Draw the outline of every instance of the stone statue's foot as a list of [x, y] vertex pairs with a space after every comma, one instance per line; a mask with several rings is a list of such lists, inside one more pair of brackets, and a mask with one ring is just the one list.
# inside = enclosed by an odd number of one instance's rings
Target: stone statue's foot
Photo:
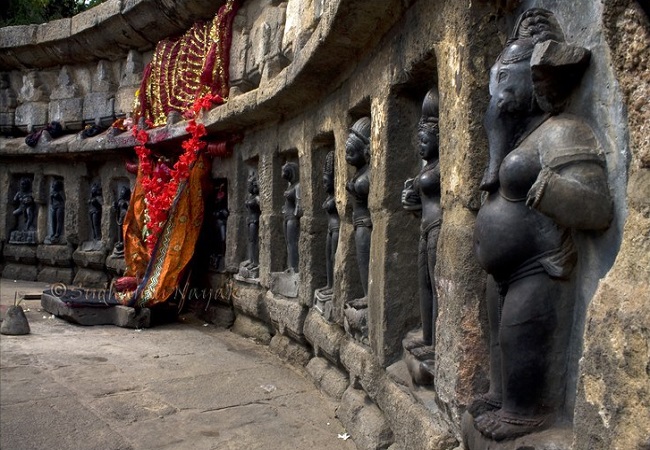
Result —
[[423, 346], [417, 347], [411, 350], [410, 351], [413, 356], [419, 360], [435, 360], [435, 350], [434, 346], [429, 345], [427, 346]]
[[528, 417], [524, 416], [519, 417], [506, 414], [502, 410], [485, 412], [474, 420], [475, 428], [485, 436], [496, 441], [500, 441], [508, 439], [513, 439], [534, 432], [542, 431], [553, 425], [555, 419], [552, 414], [546, 415]]
[[324, 296], [328, 296], [333, 294], [333, 290], [332, 288], [325, 287], [317, 290], [319, 293], [320, 294]]
[[413, 337], [415, 338], [409, 339], [404, 339], [402, 343], [403, 344], [403, 348], [408, 351], [411, 351], [420, 347], [431, 346], [432, 343], [427, 341], [421, 337], [417, 338]]
[[482, 394], [475, 399], [469, 406], [467, 410], [474, 418], [478, 417], [482, 415], [487, 412], [497, 410], [501, 408], [501, 401], [491, 398], [486, 394]]

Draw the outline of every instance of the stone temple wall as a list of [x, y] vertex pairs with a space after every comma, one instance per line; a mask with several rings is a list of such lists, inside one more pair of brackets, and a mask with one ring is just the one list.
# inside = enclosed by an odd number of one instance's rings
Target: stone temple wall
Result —
[[[461, 432], [462, 415], [475, 396], [487, 390], [489, 362], [485, 275], [473, 253], [474, 222], [482, 201], [479, 185], [488, 160], [488, 141], [482, 124], [489, 98], [489, 73], [520, 13], [534, 6], [554, 11], [569, 42], [591, 49], [591, 63], [568, 108], [593, 127], [606, 156], [615, 214], [611, 227], [604, 233], [579, 233], [575, 238], [580, 250], [578, 294], [571, 343], [566, 400], [567, 425], [532, 442], [512, 441], [489, 448], [650, 449], [650, 436], [644, 423], [650, 423], [650, 290], [650, 229], [649, 50], [650, 24], [640, 5], [630, 0], [589, 1], [527, 0], [521, 2], [397, 0], [378, 2], [367, 0], [247, 0], [235, 18], [228, 103], [204, 113], [201, 119], [211, 135], [244, 134], [231, 157], [214, 159], [212, 173], [216, 184], [226, 182], [229, 211], [224, 266], [207, 270], [213, 289], [232, 292], [227, 301], [236, 314], [233, 330], [258, 339], [296, 365], [304, 366], [320, 388], [339, 402], [338, 415], [360, 449], [468, 449]], [[222, 2], [191, 0], [176, 2], [113, 0], [73, 18], [36, 26], [0, 29], [0, 127], [0, 235], [3, 276], [102, 287], [123, 270], [123, 259], [110, 256], [118, 235], [113, 208], [120, 188], [134, 182], [123, 161], [133, 157], [131, 133], [112, 135], [108, 132], [82, 139], [78, 132], [88, 124], [107, 124], [131, 111], [134, 93], [156, 40], [182, 32], [194, 21], [211, 17]], [[417, 259], [420, 221], [402, 208], [400, 197], [405, 180], [416, 175], [421, 167], [416, 138], [422, 98], [434, 86], [440, 93], [440, 162], [443, 223], [438, 243], [436, 282], [439, 301], [433, 386], [414, 386], [403, 358], [402, 339], [419, 325]], [[366, 339], [354, 339], [345, 329], [345, 304], [363, 295], [357, 267], [352, 204], [345, 185], [355, 172], [345, 161], [345, 145], [350, 126], [363, 115], [371, 118], [369, 208], [372, 222]], [[314, 307], [314, 291], [325, 285], [325, 242], [328, 231], [322, 170], [328, 151], [334, 151], [335, 201], [341, 219], [332, 299], [325, 313]], [[282, 209], [287, 182], [282, 179], [282, 165], [288, 161], [299, 163], [301, 206], [298, 273], [287, 272]], [[240, 265], [247, 257], [247, 181], [250, 170], [257, 171], [261, 214], [259, 225], [259, 276], [242, 276]], [[35, 208], [35, 244], [9, 243], [15, 218], [13, 201], [23, 176], [31, 179]], [[54, 180], [62, 180], [66, 203], [62, 237], [56, 244], [44, 244], [51, 231], [50, 188]], [[89, 199], [91, 183], [99, 182], [103, 191], [102, 245], [90, 248]], [[71, 133], [29, 148], [17, 134], [39, 128], [56, 119]], [[153, 146], [171, 146], [187, 134], [183, 122], [148, 131]]]

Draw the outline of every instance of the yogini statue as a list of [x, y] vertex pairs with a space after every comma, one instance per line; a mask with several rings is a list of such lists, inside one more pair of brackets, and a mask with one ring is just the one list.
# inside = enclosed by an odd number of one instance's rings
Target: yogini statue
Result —
[[216, 242], [217, 246], [212, 264], [217, 271], [223, 272], [225, 269], [225, 256], [226, 242], [227, 222], [229, 215], [227, 194], [225, 184], [221, 183], [217, 190], [214, 207], [213, 215], [216, 234]]
[[88, 201], [89, 207], [89, 216], [92, 235], [92, 239], [96, 241], [100, 240], [102, 236], [101, 229], [101, 223], [103, 203], [102, 190], [101, 186], [97, 181], [91, 184], [91, 195]]
[[[14, 204], [17, 208], [13, 211], [13, 215], [16, 219], [14, 230], [25, 231], [29, 231], [34, 230], [34, 209], [35, 205], [32, 190], [32, 184], [30, 179], [26, 177], [20, 178], [20, 189], [15, 195], [13, 201]], [[19, 230], [20, 225], [20, 217], [24, 218], [23, 230]]]
[[567, 361], [575, 298], [572, 280], [578, 253], [572, 239], [572, 230], [602, 230], [608, 227], [612, 217], [612, 202], [608, 187], [605, 157], [591, 128], [580, 118], [563, 112], [565, 104], [589, 63], [590, 52], [586, 49], [568, 45], [556, 19], [550, 11], [535, 8], [524, 12], [517, 22], [511, 37], [490, 72], [490, 100], [484, 122], [489, 142], [489, 163], [480, 188], [488, 193], [477, 216], [474, 235], [474, 247], [478, 261], [489, 275], [486, 294], [490, 329], [490, 389], [469, 407], [475, 429], [488, 438], [499, 441], [550, 428], [561, 414], [565, 397]]
[[372, 223], [368, 203], [370, 183], [369, 163], [370, 157], [370, 140], [371, 122], [369, 117], [362, 117], [354, 123], [350, 130], [346, 144], [346, 162], [356, 168], [356, 173], [346, 184], [346, 189], [352, 198], [353, 214], [353, 221], [355, 232], [356, 257], [364, 296], [360, 299], [356, 299], [347, 302], [344, 312], [347, 323], [346, 328], [357, 340], [366, 341], [368, 331], [367, 326], [368, 282]]
[[328, 224], [326, 242], [326, 269], [327, 283], [325, 287], [319, 290], [319, 293], [324, 296], [332, 296], [334, 277], [334, 267], [335, 257], [338, 245], [340, 223], [340, 219], [336, 205], [336, 201], [334, 195], [335, 186], [334, 181], [334, 151], [329, 151], [326, 157], [323, 169], [323, 186], [328, 196], [321, 207], [327, 212]]
[[50, 203], [49, 207], [51, 231], [50, 235], [44, 241], [45, 244], [53, 244], [58, 243], [63, 231], [65, 210], [65, 201], [63, 181], [59, 179], [56, 179], [52, 181], [50, 192]]
[[113, 207], [115, 211], [117, 228], [117, 242], [115, 243], [112, 256], [115, 257], [124, 257], [124, 234], [123, 227], [126, 215], [129, 208], [131, 193], [130, 188], [124, 185], [119, 189], [118, 198], [114, 203]]
[[404, 348], [423, 363], [434, 360], [435, 352], [436, 321], [438, 314], [438, 302], [434, 274], [436, 262], [437, 243], [441, 225], [442, 213], [440, 202], [439, 134], [438, 118], [439, 114], [439, 98], [437, 90], [433, 89], [426, 94], [422, 107], [422, 113], [418, 127], [419, 153], [425, 164], [415, 178], [407, 180], [401, 197], [402, 205], [405, 210], [421, 212], [421, 223], [418, 253], [418, 272], [422, 336], [404, 340]]
[[287, 272], [297, 273], [299, 270], [299, 247], [300, 219], [302, 212], [300, 197], [299, 168], [297, 163], [293, 162], [286, 162], [282, 168], [282, 178], [289, 182], [288, 186], [284, 193], [285, 202], [282, 209], [282, 213], [284, 218], [284, 233], [286, 242], [287, 254]]
[[255, 170], [250, 170], [248, 178], [248, 196], [245, 202], [245, 206], [248, 212], [247, 215], [248, 241], [247, 250], [247, 259], [240, 264], [240, 275], [250, 278], [254, 278], [259, 270], [259, 220], [261, 214], [257, 173]]

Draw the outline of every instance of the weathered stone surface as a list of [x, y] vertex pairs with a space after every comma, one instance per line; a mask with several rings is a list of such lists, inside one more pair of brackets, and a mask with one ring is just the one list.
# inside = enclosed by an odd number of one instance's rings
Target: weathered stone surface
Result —
[[305, 337], [311, 344], [314, 350], [315, 356], [323, 356], [336, 365], [340, 364], [339, 357], [339, 350], [341, 343], [345, 338], [345, 333], [340, 326], [328, 322], [316, 311], [312, 309], [309, 312], [305, 320], [303, 331]]
[[49, 102], [48, 114], [52, 121], [57, 121], [65, 125], [71, 122], [79, 121], [80, 117], [80, 111], [82, 111], [83, 105], [83, 100], [80, 98], [71, 98]]
[[269, 313], [267, 305], [263, 298], [264, 292], [259, 286], [246, 283], [237, 282], [235, 285], [233, 299], [233, 306], [238, 310], [245, 314], [267, 323], [270, 321]]
[[72, 283], [75, 274], [73, 268], [51, 267], [42, 267], [38, 272], [36, 280], [38, 281], [50, 283], [62, 283], [67, 285]]
[[107, 255], [106, 254], [106, 250], [96, 251], [83, 251], [81, 246], [72, 255], [74, 262], [80, 267], [91, 269], [103, 270], [105, 263]]
[[8, 279], [15, 280], [36, 281], [38, 276], [38, 269], [35, 265], [18, 264], [9, 262], [3, 267], [2, 277]]
[[320, 357], [314, 357], [309, 362], [306, 367], [307, 372], [309, 373], [321, 390], [331, 397], [340, 400], [349, 385], [348, 375], [344, 372], [333, 365], [325, 359]]
[[268, 290], [264, 298], [264, 302], [266, 303], [271, 321], [280, 334], [287, 335], [298, 341], [304, 342], [303, 329], [304, 322], [307, 315], [308, 309], [294, 300], [287, 299], [280, 296], [275, 295]]
[[126, 268], [124, 258], [116, 258], [108, 256], [105, 263], [106, 267], [110, 273], [121, 275], [123, 274]]
[[7, 310], [3, 318], [2, 323], [0, 326], [0, 333], [7, 335], [24, 335], [30, 333], [29, 323], [21, 306], [10, 306]]
[[300, 273], [271, 272], [270, 289], [274, 294], [278, 294], [286, 297], [293, 298], [297, 297], [300, 283]]
[[267, 324], [243, 314], [238, 314], [232, 327], [232, 331], [239, 334], [253, 339], [260, 343], [268, 345], [271, 341], [272, 337], [272, 328]]
[[103, 271], [84, 268], [80, 268], [77, 272], [74, 277], [73, 283], [74, 285], [86, 288], [107, 288], [109, 283], [108, 275]]
[[305, 366], [309, 362], [311, 355], [310, 351], [304, 345], [297, 342], [286, 336], [277, 334], [272, 337], [269, 347], [271, 351], [292, 364], [301, 367]]
[[38, 260], [37, 255], [37, 246], [16, 245], [8, 244], [4, 248], [3, 253], [6, 260], [24, 264], [36, 264]]
[[207, 308], [202, 306], [198, 309], [197, 314], [199, 318], [209, 323], [216, 325], [217, 327], [228, 328], [232, 327], [236, 318], [234, 311], [232, 307], [218, 302], [211, 302]]
[[343, 395], [339, 406], [337, 410], [337, 416], [343, 424], [352, 437], [358, 449], [363, 450], [374, 450], [387, 449], [393, 442], [393, 433], [380, 409], [370, 401], [362, 390], [358, 390], [350, 386]]
[[120, 305], [108, 307], [70, 307], [50, 293], [44, 292], [41, 298], [41, 305], [45, 311], [70, 322], [82, 325], [114, 325], [126, 328], [146, 328], [150, 326], [150, 310], [147, 308], [141, 308], [138, 312], [133, 308]]
[[18, 126], [23, 126], [27, 127], [27, 130], [31, 130], [35, 126], [41, 126], [47, 124], [48, 120], [48, 111], [49, 107], [48, 103], [42, 102], [32, 102], [28, 103], [24, 103], [16, 108], [15, 117], [15, 124]]
[[73, 253], [71, 247], [64, 245], [39, 245], [37, 248], [37, 257], [40, 262], [51, 266], [65, 267], [67, 268], [72, 267], [72, 259]]

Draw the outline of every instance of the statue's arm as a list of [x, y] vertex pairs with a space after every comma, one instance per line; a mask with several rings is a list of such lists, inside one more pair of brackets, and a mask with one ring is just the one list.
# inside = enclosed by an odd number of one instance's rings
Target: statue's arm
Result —
[[543, 168], [536, 181], [528, 193], [527, 204], [552, 218], [560, 225], [571, 228], [596, 230], [608, 228], [613, 216], [613, 205], [607, 182], [607, 174], [604, 166], [595, 161], [581, 161], [570, 164], [559, 169]]
[[404, 187], [402, 191], [401, 200], [402, 206], [405, 210], [412, 211], [422, 210], [422, 205], [421, 198], [418, 192], [413, 187], [414, 182], [414, 178], [409, 178], [404, 183]]

